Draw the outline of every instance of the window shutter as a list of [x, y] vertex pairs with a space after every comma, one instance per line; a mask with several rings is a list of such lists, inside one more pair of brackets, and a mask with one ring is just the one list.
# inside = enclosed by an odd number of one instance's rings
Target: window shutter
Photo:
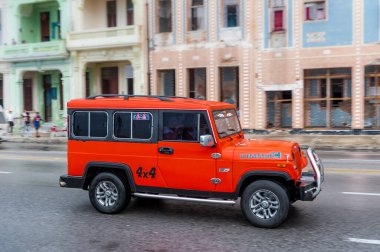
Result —
[[283, 29], [283, 11], [281, 10], [279, 10], [274, 12], [274, 31], [282, 31]]
[[309, 6], [305, 8], [305, 17], [306, 15], [305, 20], [311, 20], [311, 12], [310, 14], [311, 10]]

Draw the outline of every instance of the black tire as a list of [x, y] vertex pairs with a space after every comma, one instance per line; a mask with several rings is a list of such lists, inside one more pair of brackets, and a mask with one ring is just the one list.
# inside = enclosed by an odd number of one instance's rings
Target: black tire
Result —
[[[268, 180], [259, 180], [252, 183], [245, 189], [241, 198], [241, 208], [244, 215], [252, 225], [262, 228], [274, 228], [279, 226], [287, 217], [289, 209], [289, 199], [287, 189], [278, 183]], [[253, 208], [251, 210], [251, 199]]]
[[[121, 211], [129, 204], [131, 197], [130, 191], [123, 182], [123, 178], [120, 177], [112, 173], [103, 172], [100, 173], [91, 181], [89, 191], [89, 197], [91, 202], [95, 209], [102, 213], [111, 214], [117, 213]], [[99, 198], [96, 196], [100, 196]]]

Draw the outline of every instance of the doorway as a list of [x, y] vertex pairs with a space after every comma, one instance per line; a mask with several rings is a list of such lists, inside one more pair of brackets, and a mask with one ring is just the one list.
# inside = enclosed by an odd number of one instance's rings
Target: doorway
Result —
[[3, 79], [0, 79], [0, 107], [1, 107], [5, 106], [3, 104]]
[[52, 86], [51, 75], [43, 75], [43, 84], [44, 92], [43, 90], [44, 100], [44, 113], [45, 121], [48, 122], [52, 120]]
[[101, 82], [102, 88], [102, 94], [118, 94], [119, 90], [118, 75], [118, 67], [105, 67], [101, 69], [101, 76], [102, 84]]
[[268, 91], [266, 95], [267, 95], [267, 128], [292, 128], [292, 91]]
[[43, 42], [50, 41], [50, 13], [48, 12], [41, 12], [40, 15], [40, 22], [41, 40]]
[[28, 111], [32, 111], [33, 109], [33, 98], [32, 83], [32, 79], [24, 79], [23, 82], [23, 90], [24, 106], [24, 110]]

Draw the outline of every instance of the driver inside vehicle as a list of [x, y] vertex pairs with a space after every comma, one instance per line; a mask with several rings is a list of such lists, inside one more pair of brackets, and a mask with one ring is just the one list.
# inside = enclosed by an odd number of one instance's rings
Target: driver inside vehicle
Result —
[[197, 141], [197, 134], [193, 134], [196, 132], [196, 127], [193, 125], [195, 120], [191, 120], [191, 115], [186, 115], [178, 113], [164, 113], [163, 122], [163, 140], [171, 140], [178, 141], [182, 140], [189, 141]]

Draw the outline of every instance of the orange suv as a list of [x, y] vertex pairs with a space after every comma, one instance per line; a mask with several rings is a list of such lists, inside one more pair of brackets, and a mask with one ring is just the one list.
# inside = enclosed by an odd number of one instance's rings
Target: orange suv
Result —
[[[312, 200], [319, 194], [323, 180], [323, 166], [317, 154], [310, 148], [304, 153], [297, 143], [284, 141], [252, 140], [245, 139], [235, 107], [226, 103], [177, 97], [122, 95], [100, 95], [73, 100], [68, 103], [69, 126], [68, 155], [68, 174], [60, 177], [60, 186], [88, 190], [91, 203], [99, 212], [113, 214], [125, 209], [132, 197], [141, 197], [234, 205], [239, 198], [242, 211], [249, 222], [256, 226], [269, 228], [278, 226], [286, 219], [290, 204], [297, 200]], [[305, 174], [309, 158], [312, 172]]]

